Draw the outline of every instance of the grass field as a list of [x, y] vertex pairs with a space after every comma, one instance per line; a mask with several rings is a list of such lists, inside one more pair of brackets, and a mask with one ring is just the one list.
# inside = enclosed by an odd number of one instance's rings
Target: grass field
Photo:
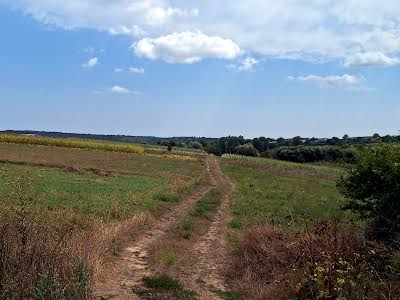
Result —
[[84, 299], [89, 297], [92, 277], [97, 274], [105, 257], [111, 255], [117, 255], [122, 244], [138, 231], [144, 230], [149, 222], [174, 206], [201, 183], [205, 171], [203, 160], [192, 155], [155, 152], [146, 153], [115, 150], [115, 144], [84, 142], [79, 141], [79, 145], [71, 144], [70, 139], [59, 144], [43, 145], [41, 138], [37, 144], [13, 142], [0, 143], [0, 253], [5, 267], [0, 266], [0, 278], [4, 278], [0, 283], [0, 297], [51, 299], [60, 295], [59, 288], [63, 289], [63, 295], [68, 294], [75, 299]]
[[221, 157], [228, 162], [232, 162], [235, 164], [241, 164], [247, 167], [260, 168], [264, 168], [273, 172], [279, 172], [277, 171], [285, 172], [289, 172], [296, 173], [302, 172], [306, 175], [314, 175], [319, 176], [323, 175], [327, 176], [336, 177], [340, 175], [343, 171], [342, 168], [334, 164], [316, 165], [318, 164], [307, 164], [290, 162], [272, 159], [269, 159], [257, 157], [249, 157], [237, 155], [229, 154], [225, 154]]
[[152, 197], [157, 193], [169, 190], [172, 180], [161, 177], [154, 177], [143, 175], [119, 175], [103, 176], [90, 172], [69, 172], [62, 169], [39, 166], [2, 164], [0, 169], [3, 179], [0, 183], [0, 192], [3, 196], [8, 194], [7, 189], [11, 188], [6, 183], [15, 181], [17, 177], [24, 176], [24, 180], [31, 180], [33, 188], [32, 192], [40, 205], [48, 211], [51, 211], [59, 209], [70, 210], [80, 218], [95, 218], [100, 217], [104, 219], [121, 219], [132, 215], [136, 212], [143, 210]]
[[[53, 210], [61, 207], [71, 209], [77, 213], [92, 217], [116, 215], [121, 218], [129, 216], [143, 208], [155, 210], [158, 202], [163, 201], [161, 194], [178, 196], [184, 192], [189, 190], [200, 181], [202, 174], [202, 162], [171, 159], [163, 157], [89, 150], [85, 149], [73, 149], [53, 147], [12, 144], [0, 144], [0, 159], [3, 163], [0, 167], [0, 171], [9, 182], [12, 182], [21, 175], [34, 182], [35, 189], [34, 193], [40, 198], [40, 202], [46, 209]], [[1, 180], [0, 185], [0, 192], [4, 193], [6, 180]]]
[[336, 182], [333, 180], [311, 176], [307, 176], [302, 173], [297, 174], [293, 173], [267, 172], [264, 170], [247, 168], [239, 165], [226, 164], [223, 169], [225, 173], [231, 177], [236, 183], [236, 196], [231, 207], [233, 218], [230, 225], [235, 228], [243, 228], [248, 225], [261, 224], [272, 224], [298, 227], [318, 219], [330, 219], [343, 218], [347, 215], [340, 209], [343, 203], [343, 199], [339, 194], [336, 188]]

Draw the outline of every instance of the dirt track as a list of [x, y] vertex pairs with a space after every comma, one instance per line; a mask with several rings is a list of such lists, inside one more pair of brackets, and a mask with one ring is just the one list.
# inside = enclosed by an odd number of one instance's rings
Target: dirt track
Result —
[[110, 299], [142, 299], [132, 291], [141, 288], [143, 277], [153, 275], [153, 271], [149, 263], [148, 255], [152, 245], [159, 242], [174, 230], [178, 223], [213, 186], [218, 186], [221, 192], [221, 203], [209, 225], [208, 232], [193, 244], [191, 254], [195, 257], [197, 263], [178, 275], [177, 279], [181, 281], [185, 288], [196, 292], [199, 299], [220, 299], [206, 287], [211, 286], [220, 290], [225, 290], [225, 284], [223, 276], [223, 267], [226, 249], [226, 237], [227, 223], [229, 216], [229, 203], [232, 195], [233, 185], [221, 171], [217, 159], [213, 156], [207, 156], [206, 161], [207, 172], [204, 184], [198, 188], [171, 211], [153, 223], [149, 230], [140, 235], [125, 248], [112, 264], [102, 281], [96, 284], [95, 293], [97, 298]]

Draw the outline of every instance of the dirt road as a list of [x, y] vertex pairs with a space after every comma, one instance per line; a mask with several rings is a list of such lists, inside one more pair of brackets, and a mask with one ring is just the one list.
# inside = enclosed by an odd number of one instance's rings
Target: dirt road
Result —
[[192, 248], [190, 252], [196, 262], [193, 266], [184, 269], [181, 274], [177, 274], [178, 279], [184, 287], [196, 293], [199, 299], [220, 299], [211, 291], [210, 287], [224, 291], [226, 287], [223, 272], [226, 254], [226, 234], [229, 215], [229, 204], [232, 196], [233, 186], [229, 179], [222, 173], [217, 158], [209, 155], [206, 159], [207, 172], [203, 185], [198, 188], [171, 211], [152, 224], [150, 229], [140, 235], [125, 248], [112, 264], [101, 282], [96, 283], [95, 294], [97, 298], [110, 299], [141, 299], [133, 291], [141, 288], [143, 277], [152, 276], [154, 272], [149, 262], [149, 251], [154, 244], [160, 241], [177, 228], [179, 221], [191, 211], [195, 205], [213, 186], [217, 186], [221, 192], [221, 202], [216, 212], [210, 221], [205, 235], [193, 243]]

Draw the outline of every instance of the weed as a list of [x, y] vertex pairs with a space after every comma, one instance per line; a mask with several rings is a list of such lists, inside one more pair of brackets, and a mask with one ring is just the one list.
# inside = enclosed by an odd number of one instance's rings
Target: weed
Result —
[[224, 300], [244, 300], [244, 298], [240, 295], [236, 293], [229, 291], [223, 291], [214, 287], [210, 287], [210, 290], [220, 298]]
[[178, 202], [179, 200], [178, 196], [164, 193], [165, 192], [158, 192], [153, 195], [153, 199], [158, 201], [167, 202]]
[[205, 217], [216, 209], [220, 201], [220, 190], [217, 188], [212, 188], [202, 199], [197, 202], [195, 207], [194, 210], [194, 215], [198, 217]]
[[144, 285], [148, 288], [158, 289], [171, 290], [180, 290], [183, 288], [182, 287], [178, 280], [174, 279], [169, 276], [165, 275], [160, 275], [162, 276], [154, 277], [144, 277], [143, 280]]
[[[179, 281], [167, 275], [159, 275], [161, 276], [145, 277], [143, 278], [143, 282], [145, 287], [151, 290], [153, 292], [141, 291], [134, 291], [138, 294], [144, 299], [153, 300], [162, 298], [163, 299], [168, 299], [164, 297], [169, 294], [168, 300], [169, 299], [184, 300], [196, 300], [197, 298], [195, 293], [184, 289]], [[163, 297], [160, 295], [164, 295]]]
[[83, 260], [79, 260], [78, 264], [75, 266], [74, 271], [73, 271], [78, 288], [79, 291], [81, 291], [81, 294], [87, 294], [87, 291], [89, 287], [90, 279], [90, 271], [89, 271], [87, 266]]
[[162, 262], [166, 265], [170, 266], [176, 263], [176, 262], [178, 258], [177, 254], [173, 251], [168, 249], [167, 250], [163, 250], [161, 253], [161, 257], [160, 257]]
[[144, 207], [148, 210], [152, 212], [156, 211], [158, 206], [158, 201], [152, 198], [151, 199], [147, 199], [144, 203]]
[[179, 231], [179, 236], [185, 239], [190, 239], [192, 236], [192, 232], [188, 231], [181, 231], [180, 233]]
[[229, 224], [230, 227], [236, 229], [242, 229], [244, 227], [242, 222], [240, 220], [234, 219], [230, 221]]
[[186, 218], [182, 220], [181, 225], [184, 230], [189, 231], [194, 229], [195, 227], [195, 225], [192, 219], [188, 218]]

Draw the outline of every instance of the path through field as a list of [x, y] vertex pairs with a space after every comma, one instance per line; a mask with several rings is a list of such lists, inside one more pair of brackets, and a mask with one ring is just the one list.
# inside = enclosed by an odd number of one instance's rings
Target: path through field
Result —
[[184, 269], [176, 278], [183, 284], [185, 289], [191, 290], [197, 294], [198, 299], [220, 299], [210, 288], [226, 291], [223, 272], [226, 250], [226, 239], [227, 223], [229, 216], [229, 204], [232, 194], [233, 186], [229, 179], [222, 173], [217, 159], [213, 156], [207, 156], [206, 161], [207, 172], [204, 184], [198, 188], [171, 211], [152, 224], [151, 228], [140, 235], [126, 247], [113, 263], [113, 267], [109, 269], [106, 276], [101, 282], [97, 284], [95, 293], [98, 298], [107, 299], [142, 299], [134, 294], [134, 290], [141, 289], [143, 277], [155, 275], [149, 262], [149, 251], [154, 244], [161, 241], [175, 230], [180, 220], [192, 210], [195, 205], [213, 186], [217, 186], [221, 192], [221, 203], [209, 224], [206, 234], [192, 244], [190, 254], [196, 263]]

